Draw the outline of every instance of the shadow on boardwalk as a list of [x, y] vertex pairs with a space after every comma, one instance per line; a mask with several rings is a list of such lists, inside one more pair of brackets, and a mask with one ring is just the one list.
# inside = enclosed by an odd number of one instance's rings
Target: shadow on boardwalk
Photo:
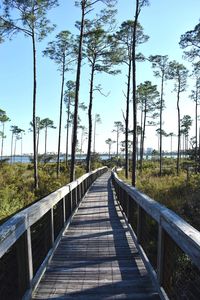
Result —
[[96, 181], [83, 201], [69, 228], [65, 233], [35, 293], [32, 299], [79, 299], [88, 300], [95, 299], [160, 299], [154, 287], [139, 255], [118, 205], [113, 198], [109, 172]]

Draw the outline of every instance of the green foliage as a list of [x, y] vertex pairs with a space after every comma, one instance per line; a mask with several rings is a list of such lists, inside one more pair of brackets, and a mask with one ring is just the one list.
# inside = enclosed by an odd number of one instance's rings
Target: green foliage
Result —
[[193, 61], [197, 58], [197, 60], [200, 56], [200, 23], [198, 23], [193, 30], [188, 31], [184, 34], [181, 36], [179, 45], [180, 43], [181, 48], [185, 49], [186, 47], [188, 50], [189, 51], [185, 51], [185, 56], [188, 60]]
[[69, 31], [61, 31], [60, 33], [56, 35], [56, 37], [55, 41], [49, 42], [47, 47], [43, 52], [44, 55], [49, 57], [52, 60], [59, 66], [59, 70], [61, 73], [66, 71], [69, 70], [69, 66], [72, 61], [74, 53], [73, 54], [74, 41], [73, 37]]
[[[176, 176], [176, 171], [175, 160], [169, 159], [164, 160], [163, 176], [158, 176], [159, 170], [159, 166], [158, 162], [148, 161], [144, 161], [143, 169], [143, 173], [140, 175], [138, 175], [137, 184], [137, 188], [155, 200], [161, 203], [174, 211], [178, 214], [193, 226], [199, 230], [200, 230], [200, 204], [199, 200], [200, 194], [200, 174], [195, 174], [191, 173], [188, 179], [186, 171], [182, 168], [180, 172], [179, 176]], [[120, 178], [125, 181], [124, 170], [119, 172]], [[186, 163], [186, 160], [182, 165], [183, 168]], [[131, 183], [129, 180], [129, 184]]]
[[[34, 202], [44, 197], [63, 186], [69, 183], [69, 170], [66, 168], [64, 163], [61, 164], [61, 171], [59, 179], [57, 178], [56, 169], [56, 164], [54, 163], [39, 164], [39, 186], [38, 191], [34, 192], [33, 165], [31, 164], [20, 163], [11, 165], [6, 163], [2, 163], [0, 171], [0, 220], [2, 221], [13, 214]], [[76, 169], [76, 174], [77, 178], [83, 175], [85, 171], [82, 165], [78, 165]]]
[[102, 160], [101, 159], [98, 153], [92, 153], [91, 158], [91, 169], [94, 170], [103, 166]]
[[[55, 26], [50, 26], [50, 21], [46, 17], [47, 11], [54, 7], [58, 5], [58, 0], [48, 0], [32, 1], [10, 0], [4, 0], [2, 6], [3, 15], [0, 18], [0, 40], [3, 40], [5, 36], [11, 38], [15, 34], [19, 32], [23, 32], [27, 36], [31, 37], [36, 33], [38, 40], [42, 40], [47, 34], [53, 30]], [[15, 16], [18, 15], [18, 18]]]
[[180, 92], [184, 92], [186, 89], [186, 85], [187, 81], [188, 71], [184, 65], [179, 63], [176, 61], [171, 61], [170, 63], [169, 61], [168, 75], [168, 79], [175, 80], [174, 90], [180, 93]]

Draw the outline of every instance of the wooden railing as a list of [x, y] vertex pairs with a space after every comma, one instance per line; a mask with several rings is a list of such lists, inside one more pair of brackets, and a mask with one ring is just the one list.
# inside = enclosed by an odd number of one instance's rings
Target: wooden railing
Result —
[[72, 215], [78, 206], [81, 200], [93, 182], [102, 174], [107, 171], [107, 167], [103, 167], [92, 172], [86, 174], [56, 191], [10, 218], [7, 222], [0, 226], [0, 300], [10, 300], [29, 299], [34, 288], [45, 269], [47, 263], [58, 243], [63, 231], [69, 223]]
[[170, 299], [200, 299], [200, 232], [194, 228], [175, 213], [129, 185], [120, 180], [115, 172], [112, 172], [112, 180], [116, 197], [120, 204], [129, 223], [134, 231], [134, 235], [141, 251], [143, 254], [146, 262], [146, 266], [151, 269], [154, 278], [163, 294]]

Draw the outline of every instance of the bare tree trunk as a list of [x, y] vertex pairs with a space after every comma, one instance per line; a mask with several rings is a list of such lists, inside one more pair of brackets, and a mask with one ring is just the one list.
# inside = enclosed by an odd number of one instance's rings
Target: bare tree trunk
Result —
[[80, 158], [81, 158], [83, 150], [83, 134], [84, 136], [83, 132], [83, 128], [81, 134], [81, 139], [80, 152]]
[[94, 75], [94, 63], [92, 66], [90, 82], [90, 95], [88, 111], [88, 147], [87, 151], [86, 166], [86, 172], [90, 172], [91, 168], [91, 152], [92, 134], [92, 111], [93, 97], [93, 93]]
[[197, 174], [197, 158], [198, 154], [197, 156], [198, 144], [198, 140], [197, 136], [198, 134], [197, 130], [198, 131], [197, 127], [198, 121], [198, 97], [197, 86], [197, 82], [196, 85], [196, 92], [195, 107], [195, 171]]
[[125, 176], [128, 180], [129, 172], [129, 157], [128, 140], [129, 122], [129, 108], [130, 96], [130, 92], [131, 74], [131, 60], [129, 60], [128, 71], [128, 78], [127, 89], [126, 106], [126, 111], [125, 128]]
[[143, 103], [141, 103], [142, 107], [141, 105], [141, 121], [140, 119], [141, 123], [140, 126], [141, 124], [141, 130], [140, 145], [140, 171], [142, 168], [141, 164], [142, 165], [141, 159], [142, 161], [142, 155], [143, 141]]
[[46, 125], [45, 132], [45, 157], [46, 159], [47, 149], [47, 127]]
[[162, 176], [162, 120], [163, 104], [163, 95], [164, 81], [164, 77], [162, 74], [161, 87], [161, 97], [160, 101], [161, 99], [160, 106], [160, 152], [159, 150], [160, 154], [160, 166], [159, 175]]
[[16, 153], [16, 149], [17, 139], [15, 138], [14, 151], [14, 160], [13, 161], [15, 162]]
[[143, 128], [141, 138], [142, 136], [141, 150], [140, 165], [140, 172], [142, 173], [143, 162], [144, 148], [144, 140], [145, 136], [146, 122], [146, 104], [145, 102], [145, 106], [144, 110], [145, 108], [144, 115]]
[[38, 124], [38, 128], [36, 132], [37, 132], [36, 137], [37, 137], [36, 146], [37, 157], [38, 157], [39, 149], [39, 143], [40, 133], [40, 129]]
[[117, 136], [116, 140], [117, 144], [117, 148], [116, 151], [117, 149], [116, 153], [117, 157], [117, 162], [118, 160], [118, 155], [119, 149], [118, 151], [119, 147], [119, 129], [117, 129]]
[[81, 70], [82, 54], [82, 47], [83, 39], [85, 12], [85, 0], [83, 0], [82, 3], [82, 14], [81, 25], [79, 43], [78, 57], [77, 66], [76, 80], [75, 99], [74, 118], [73, 126], [72, 141], [71, 160], [70, 180], [71, 181], [75, 180], [75, 156], [76, 152], [77, 136], [78, 116], [79, 93], [80, 83]]
[[139, 138], [137, 134], [137, 163], [139, 160], [139, 147], [140, 143], [139, 142]]
[[63, 57], [62, 74], [61, 88], [60, 103], [60, 109], [59, 126], [59, 130], [58, 141], [58, 145], [57, 162], [57, 168], [56, 170], [57, 174], [57, 178], [59, 177], [60, 171], [60, 152], [61, 136], [62, 120], [62, 113], [63, 97], [64, 89], [65, 73], [65, 53], [63, 53]]
[[3, 126], [2, 135], [1, 148], [1, 160], [3, 155], [4, 139], [4, 132], [5, 126], [3, 121]]
[[137, 108], [136, 89], [136, 36], [137, 26], [139, 14], [139, 0], [136, 0], [135, 17], [133, 29], [133, 38], [132, 57], [132, 75], [133, 95], [133, 142], [132, 161], [132, 185], [135, 186], [136, 184], [136, 166], [137, 146]]
[[36, 126], [36, 96], [37, 86], [36, 61], [36, 51], [35, 38], [34, 27], [32, 30], [32, 38], [33, 56], [33, 97], [33, 122], [32, 120], [33, 126], [33, 153], [34, 171], [34, 185], [35, 189], [38, 189], [38, 183], [39, 185], [38, 176], [38, 157], [36, 139], [37, 141]]
[[11, 144], [11, 149], [10, 162], [12, 165], [13, 157], [13, 139], [14, 135], [12, 131]]
[[69, 97], [67, 109], [67, 125], [66, 140], [66, 168], [68, 165], [68, 150], [69, 146], [68, 148], [69, 140], [69, 129], [70, 113], [70, 105], [71, 101], [70, 97]]
[[200, 127], [199, 130], [199, 146], [198, 153], [199, 151], [198, 156], [199, 156], [198, 159], [199, 161], [198, 166], [199, 170], [198, 170], [200, 173]]
[[96, 140], [96, 117], [95, 115], [94, 125], [94, 129], [93, 142], [93, 153], [95, 153], [95, 150], [96, 146], [95, 148], [96, 144], [95, 146]]
[[179, 175], [179, 171], [180, 159], [180, 149], [181, 135], [180, 120], [180, 109], [179, 105], [180, 97], [180, 81], [179, 84], [177, 98], [177, 103], [178, 119], [178, 144], [177, 159], [177, 176]]

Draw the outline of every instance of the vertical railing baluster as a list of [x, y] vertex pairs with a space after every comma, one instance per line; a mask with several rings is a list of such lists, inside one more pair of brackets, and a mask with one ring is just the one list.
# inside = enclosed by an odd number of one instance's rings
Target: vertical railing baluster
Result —
[[70, 198], [69, 200], [71, 204], [70, 206], [71, 206], [70, 216], [72, 214], [73, 208], [73, 197], [71, 187], [69, 187], [69, 190]]
[[164, 235], [165, 233], [161, 225], [159, 225], [158, 236], [158, 252], [157, 250], [158, 255], [157, 260], [157, 275], [159, 284], [162, 285], [163, 279], [164, 260]]
[[137, 204], [138, 213], [137, 217], [138, 215], [137, 222], [137, 240], [140, 245], [142, 238], [142, 208]]
[[63, 200], [63, 224], [65, 224], [66, 220], [66, 200], [67, 196], [64, 196], [62, 200]]
[[32, 251], [31, 233], [30, 227], [28, 227], [26, 232], [27, 246], [28, 262], [29, 279], [29, 284], [31, 287], [31, 282], [33, 278], [33, 266]]
[[81, 199], [81, 183], [79, 183], [78, 186], [78, 203], [80, 203]]
[[128, 194], [126, 192], [126, 216], [129, 221], [129, 210], [130, 210], [129, 206], [130, 202], [130, 198]]
[[54, 210], [52, 206], [51, 211], [51, 237], [52, 247], [54, 243], [54, 211], [53, 213]]
[[75, 209], [77, 207], [78, 199], [78, 186], [76, 186], [75, 189]]

